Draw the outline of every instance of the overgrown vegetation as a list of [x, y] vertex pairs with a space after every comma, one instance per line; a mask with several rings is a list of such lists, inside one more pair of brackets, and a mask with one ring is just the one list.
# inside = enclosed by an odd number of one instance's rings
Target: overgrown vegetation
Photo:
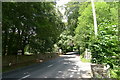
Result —
[[91, 62], [91, 60], [89, 59], [85, 59], [84, 56], [80, 55], [80, 59], [81, 61], [86, 63], [87, 62]]
[[[33, 54], [37, 54], [54, 51], [52, 50], [58, 51], [58, 49], [63, 49], [61, 50], [65, 53], [69, 51], [79, 51], [81, 55], [83, 53], [84, 53], [86, 49], [90, 50], [92, 54], [92, 58], [91, 62], [93, 63], [100, 64], [107, 64], [110, 66], [111, 70], [111, 77], [114, 78], [119, 78], [120, 72], [120, 51], [119, 47], [120, 43], [119, 38], [119, 33], [118, 26], [119, 28], [118, 21], [118, 11], [119, 7], [118, 6], [119, 2], [95, 2], [95, 6], [96, 12], [98, 31], [98, 34], [95, 38], [94, 31], [94, 25], [93, 18], [92, 7], [90, 2], [85, 2], [81, 3], [77, 2], [70, 2], [65, 5], [66, 10], [65, 14], [68, 20], [68, 22], [64, 23], [62, 21], [62, 15], [59, 10], [55, 7], [57, 3], [51, 2], [46, 2], [48, 3], [43, 2], [37, 3], [23, 3], [25, 2], [19, 3], [14, 2], [10, 2], [8, 3], [3, 3], [3, 27], [2, 35], [3, 43], [3, 48], [2, 46], [3, 55], [17, 55], [18, 51], [18, 50], [22, 50], [22, 52], [23, 56], [25, 52], [26, 52]], [[56, 47], [56, 49], [53, 48]]]
[[3, 14], [2, 21], [3, 26], [2, 31], [2, 51], [3, 55], [17, 55], [18, 51], [18, 50], [22, 50], [22, 54], [23, 56], [27, 47], [28, 47], [27, 51], [28, 53], [32, 53], [36, 54], [43, 53], [48, 51], [52, 51], [52, 50], [54, 43], [56, 43], [58, 38], [57, 38], [64, 29], [64, 24], [62, 21], [62, 16], [58, 9], [56, 9], [55, 5], [57, 4], [53, 2], [38, 2], [40, 3], [34, 2], [35, 3], [29, 2], [19, 2], [21, 3], [15, 2], [6, 2], [2, 4], [2, 9], [3, 7], [2, 14]]
[[[79, 53], [84, 53], [86, 49], [90, 49], [90, 50], [92, 54], [92, 58], [91, 62], [93, 63], [102, 64], [108, 64], [112, 70], [111, 75], [118, 75], [116, 76], [112, 76], [110, 77], [118, 78], [118, 76], [120, 73], [120, 55], [120, 51], [119, 47], [120, 43], [118, 35], [119, 31], [118, 30], [118, 7], [119, 9], [118, 4], [120, 3], [116, 2], [95, 2], [95, 6], [97, 19], [98, 33], [97, 37], [95, 37], [94, 32], [94, 27], [93, 16], [91, 3], [87, 2], [81, 3], [77, 2], [79, 3], [73, 2], [69, 2], [66, 8], [68, 9], [67, 13], [68, 19], [68, 28], [66, 31], [70, 33], [67, 33], [68, 37], [70, 34], [72, 37], [74, 46], [71, 47], [77, 47], [75, 48], [81, 52]], [[77, 20], [73, 18], [78, 18]], [[67, 37], [66, 39], [68, 40]], [[66, 36], [66, 34], [64, 35]], [[77, 16], [74, 16], [75, 15]], [[70, 26], [72, 27], [69, 27]]]

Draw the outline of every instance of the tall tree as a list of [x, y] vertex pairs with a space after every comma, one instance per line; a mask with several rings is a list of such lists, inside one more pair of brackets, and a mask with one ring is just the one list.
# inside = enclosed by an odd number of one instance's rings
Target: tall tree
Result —
[[[34, 2], [35, 3], [28, 2], [27, 3], [23, 2], [19, 3], [15, 2], [6, 2], [2, 4], [3, 12], [3, 33], [2, 39], [3, 37], [3, 53], [4, 55], [17, 54], [18, 49], [19, 50], [22, 50], [23, 55], [24, 53], [24, 49], [29, 43], [29, 45], [33, 51], [35, 51], [34, 53], [40, 52], [44, 52], [48, 50], [50, 48], [51, 50], [51, 48], [56, 41], [57, 40], [57, 36], [59, 36], [59, 35], [64, 28], [64, 24], [61, 19], [58, 12], [55, 7], [55, 3], [51, 2], [46, 3], [44, 2], [40, 2], [38, 3]], [[50, 45], [47, 45], [48, 44]]]

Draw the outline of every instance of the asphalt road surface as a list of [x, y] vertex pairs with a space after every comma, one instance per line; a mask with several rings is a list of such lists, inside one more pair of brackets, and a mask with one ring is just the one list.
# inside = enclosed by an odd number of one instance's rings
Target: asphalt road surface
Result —
[[38, 64], [33, 64], [35, 65], [28, 66], [24, 68], [18, 69], [11, 72], [4, 73], [2, 77], [5, 78], [16, 78], [20, 80], [27, 78], [91, 78], [91, 74], [90, 63], [82, 63], [80, 60], [80, 59], [78, 55], [74, 55], [69, 54], [65, 55], [62, 55], [59, 57], [53, 60], [52, 60]]

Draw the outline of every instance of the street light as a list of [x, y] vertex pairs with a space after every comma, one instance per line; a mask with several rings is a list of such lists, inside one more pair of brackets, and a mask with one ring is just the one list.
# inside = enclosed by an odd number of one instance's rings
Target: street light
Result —
[[97, 22], [96, 17], [95, 8], [93, 0], [91, 0], [92, 5], [92, 9], [94, 22], [94, 29], [95, 35], [96, 37], [98, 33], [97, 30]]

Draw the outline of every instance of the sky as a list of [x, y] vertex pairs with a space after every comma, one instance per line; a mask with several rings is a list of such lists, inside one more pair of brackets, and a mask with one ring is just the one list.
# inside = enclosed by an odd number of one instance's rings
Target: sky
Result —
[[57, 5], [62, 5], [67, 3], [71, 0], [57, 0]]
[[[65, 19], [64, 11], [65, 12], [64, 4], [68, 3], [70, 0], [57, 0], [56, 3], [57, 1], [57, 5], [55, 6], [59, 7], [60, 12], [62, 13], [64, 17], [63, 22], [67, 22], [67, 19]], [[60, 8], [60, 6], [61, 6], [61, 7]]]

